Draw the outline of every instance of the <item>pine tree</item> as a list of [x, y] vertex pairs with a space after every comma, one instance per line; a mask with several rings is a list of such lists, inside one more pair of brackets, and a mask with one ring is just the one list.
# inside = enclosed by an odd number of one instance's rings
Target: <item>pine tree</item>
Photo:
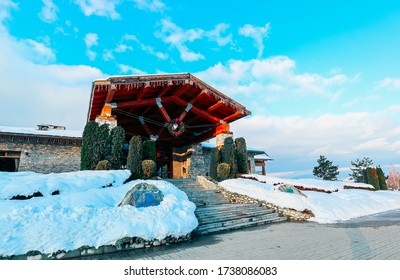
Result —
[[143, 160], [153, 160], [155, 163], [156, 159], [156, 146], [155, 141], [151, 140], [145, 140], [147, 141], [143, 141]]
[[229, 164], [230, 168], [230, 171], [229, 178], [234, 178], [237, 172], [237, 168], [235, 156], [235, 149], [233, 139], [232, 137], [229, 137], [224, 140], [224, 145], [222, 149], [221, 148], [222, 154], [222, 162], [225, 163]]
[[333, 162], [328, 160], [325, 156], [321, 155], [320, 154], [320, 158], [317, 160], [318, 166], [314, 167], [313, 171], [313, 175], [324, 180], [330, 180], [332, 181], [337, 180], [337, 175], [339, 174], [338, 167], [338, 166], [333, 165]]
[[93, 153], [94, 155], [94, 145], [98, 128], [98, 124], [95, 122], [88, 122], [85, 126], [82, 137], [81, 161], [81, 170], [90, 170], [94, 169], [93, 166], [96, 166], [97, 162], [94, 162]]
[[242, 174], [246, 174], [248, 173], [247, 160], [248, 157], [247, 152], [247, 148], [245, 139], [242, 137], [235, 139], [235, 143], [236, 149], [235, 153], [237, 165], [237, 172]]
[[367, 180], [367, 182], [366, 183], [371, 185], [376, 189], [374, 190], [378, 190], [380, 189], [378, 176], [377, 176], [375, 168], [368, 167], [366, 170]]
[[380, 190], [388, 190], [388, 188], [386, 182], [384, 173], [381, 167], [379, 165], [376, 169], [377, 177], [378, 175], [379, 186]]
[[113, 169], [120, 169], [122, 166], [122, 162], [121, 157], [122, 159], [124, 145], [125, 141], [125, 133], [124, 129], [120, 126], [118, 126], [111, 130], [111, 148], [110, 153], [108, 159], [110, 163], [110, 168]]
[[130, 141], [129, 144], [129, 149], [127, 161], [127, 167], [131, 172], [131, 179], [138, 179], [142, 177], [142, 164], [141, 164], [143, 157], [142, 141], [140, 136], [133, 136]]
[[363, 170], [369, 167], [373, 164], [373, 162], [370, 158], [366, 157], [362, 158], [364, 159], [357, 159], [353, 162], [352, 160], [351, 163], [353, 167], [350, 167], [350, 168], [352, 172], [353, 173], [349, 174], [354, 180], [356, 182], [363, 182]]
[[211, 178], [215, 180], [217, 180], [217, 167], [220, 162], [220, 152], [218, 148], [213, 148], [211, 151], [210, 168], [210, 173], [209, 173]]

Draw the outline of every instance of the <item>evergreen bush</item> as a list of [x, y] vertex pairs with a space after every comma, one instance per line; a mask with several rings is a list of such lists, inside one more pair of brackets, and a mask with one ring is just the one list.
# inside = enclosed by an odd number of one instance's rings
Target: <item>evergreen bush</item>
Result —
[[97, 163], [98, 162], [94, 162], [93, 153], [94, 155], [94, 146], [97, 132], [98, 128], [98, 124], [95, 122], [88, 122], [85, 126], [82, 137], [81, 159], [81, 170], [93, 170]]
[[111, 165], [109, 161], [107, 160], [101, 160], [101, 162], [100, 160], [96, 166], [95, 170], [110, 170]]
[[136, 135], [132, 137], [129, 143], [129, 148], [127, 162], [127, 169], [131, 170], [131, 175], [130, 179], [138, 179], [142, 177], [142, 166], [141, 164], [143, 157], [142, 142], [141, 137]]
[[217, 166], [217, 180], [220, 181], [228, 179], [230, 175], [230, 165], [227, 163], [219, 163]]
[[122, 161], [123, 151], [125, 140], [125, 133], [124, 129], [120, 126], [118, 126], [111, 130], [111, 146], [110, 153], [108, 159], [110, 163], [110, 169], [121, 169], [122, 165]]
[[156, 159], [156, 146], [155, 141], [151, 140], [145, 140], [147, 141], [143, 141], [143, 160], [153, 160], [155, 163]]
[[95, 136], [94, 149], [92, 157], [95, 164], [92, 168], [94, 170], [98, 162], [105, 159], [108, 159], [109, 157], [110, 152], [111, 148], [111, 141], [110, 132], [108, 124], [103, 124], [99, 126], [98, 127], [97, 132]]
[[379, 185], [379, 189], [382, 190], [388, 190], [387, 184], [386, 182], [384, 173], [381, 167], [379, 165], [376, 169], [376, 173], [378, 177]]
[[369, 167], [373, 164], [373, 162], [370, 158], [366, 157], [362, 158], [364, 159], [357, 159], [353, 162], [354, 161], [351, 161], [352, 167], [350, 167], [350, 168], [352, 172], [353, 173], [349, 174], [354, 180], [356, 182], [363, 182], [364, 180], [363, 174], [363, 170]]
[[235, 139], [236, 152], [235, 153], [237, 165], [237, 172], [243, 174], [247, 174], [248, 172], [247, 159], [248, 158], [247, 151], [247, 147], [245, 139], [242, 137], [240, 137]]
[[143, 175], [144, 179], [148, 179], [154, 177], [156, 174], [156, 163], [152, 160], [143, 160], [141, 166], [142, 164]]
[[229, 164], [230, 168], [229, 178], [234, 178], [237, 172], [237, 168], [235, 156], [235, 149], [234, 142], [232, 137], [229, 137], [224, 140], [224, 145], [222, 149], [221, 148], [222, 154], [222, 162], [225, 163]]
[[375, 190], [379, 190], [380, 189], [378, 176], [377, 176], [375, 168], [368, 167], [366, 170], [367, 180], [367, 182], [366, 183], [371, 185], [374, 186]]
[[210, 171], [209, 173], [211, 178], [215, 180], [217, 180], [217, 167], [220, 161], [220, 152], [218, 148], [213, 148], [211, 151], [210, 167]]
[[313, 171], [313, 175], [324, 180], [330, 180], [332, 181], [337, 180], [337, 175], [339, 174], [338, 167], [338, 166], [333, 165], [333, 162], [328, 160], [325, 156], [321, 155], [320, 154], [320, 158], [317, 160], [318, 166], [314, 167]]

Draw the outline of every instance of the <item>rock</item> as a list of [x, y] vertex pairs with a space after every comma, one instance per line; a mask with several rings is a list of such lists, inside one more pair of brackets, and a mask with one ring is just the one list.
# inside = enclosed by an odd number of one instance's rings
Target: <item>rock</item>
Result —
[[156, 206], [160, 204], [163, 199], [164, 195], [156, 186], [145, 183], [141, 183], [136, 185], [127, 193], [122, 201], [118, 206], [130, 205], [138, 208], [143, 207]]

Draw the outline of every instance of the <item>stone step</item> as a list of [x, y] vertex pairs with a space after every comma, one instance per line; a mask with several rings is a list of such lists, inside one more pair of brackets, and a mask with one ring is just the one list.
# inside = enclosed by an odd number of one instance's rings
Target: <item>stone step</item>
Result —
[[253, 209], [249, 210], [243, 209], [233, 209], [230, 211], [209, 212], [205, 213], [199, 213], [195, 212], [196, 216], [201, 220], [213, 219], [217, 217], [218, 218], [224, 218], [229, 219], [230, 217], [237, 218], [245, 216], [267, 214], [276, 213], [272, 210], [259, 207], [259, 209]]
[[256, 219], [264, 217], [268, 217], [270, 218], [279, 216], [279, 214], [275, 213], [271, 213], [260, 211], [259, 212], [245, 213], [236, 213], [228, 215], [219, 215], [212, 217], [208, 217], [204, 218], [204, 217], [198, 219], [200, 225], [222, 223], [225, 225], [225, 223], [231, 222], [232, 223], [236, 223], [236, 221], [240, 221], [242, 219], [249, 219], [249, 220], [254, 218]]
[[195, 235], [203, 235], [207, 234], [220, 232], [230, 230], [241, 229], [254, 226], [263, 225], [271, 223], [282, 222], [288, 220], [284, 217], [283, 217], [277, 216], [279, 217], [271, 218], [267, 218], [262, 220], [247, 222], [229, 225], [230, 226], [212, 227], [204, 227], [198, 226], [193, 233]]
[[199, 207], [196, 209], [196, 213], [202, 213], [220, 211], [228, 211], [232, 209], [239, 209], [244, 208], [249, 209], [253, 209], [257, 207], [259, 207], [259, 205], [253, 204], [233, 204], [229, 203], [229, 204], [218, 205], [205, 207]]
[[244, 222], [249, 222], [261, 220], [266, 219], [279, 217], [279, 214], [275, 213], [269, 213], [267, 214], [264, 213], [260, 214], [253, 214], [245, 215], [237, 217], [227, 217], [225, 220], [222, 216], [221, 218], [217, 217], [211, 218], [206, 220], [202, 220], [202, 222], [199, 227], [208, 227], [212, 228], [215, 227], [222, 227], [231, 225], [236, 224], [240, 224]]

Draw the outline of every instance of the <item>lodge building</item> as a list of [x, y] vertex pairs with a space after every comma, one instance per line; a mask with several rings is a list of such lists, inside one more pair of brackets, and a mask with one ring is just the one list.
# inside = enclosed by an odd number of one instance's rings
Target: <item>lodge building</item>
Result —
[[[111, 127], [122, 126], [126, 133], [126, 144], [133, 135], [140, 135], [143, 140], [150, 139], [156, 141], [157, 155], [156, 165], [160, 176], [166, 178], [185, 178], [209, 174], [209, 165], [212, 145], [204, 142], [216, 136], [216, 146], [221, 147], [225, 138], [233, 136], [229, 123], [251, 114], [245, 107], [189, 73], [182, 74], [171, 74], [111, 77], [104, 80], [97, 80], [93, 82], [88, 113], [86, 121], [95, 121], [101, 124], [106, 123]], [[37, 130], [19, 129], [0, 127], [0, 171], [33, 171], [45, 173], [75, 171], [80, 169], [80, 152], [82, 140], [82, 132], [71, 132], [62, 127], [47, 125], [40, 125]], [[248, 149], [249, 156], [248, 161], [249, 172], [253, 173], [257, 172], [256, 165], [265, 173], [265, 162], [271, 160], [264, 151], [253, 149]]]

